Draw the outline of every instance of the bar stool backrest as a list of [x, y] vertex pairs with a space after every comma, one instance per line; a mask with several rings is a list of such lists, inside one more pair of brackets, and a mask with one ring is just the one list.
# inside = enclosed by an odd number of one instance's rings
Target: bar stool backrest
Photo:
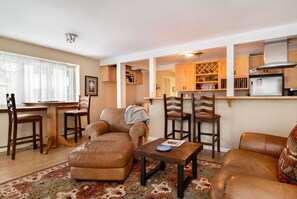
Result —
[[177, 116], [183, 117], [183, 95], [182, 93], [180, 97], [170, 96], [171, 97], [166, 97], [166, 94], [163, 94], [164, 107], [165, 119], [168, 117], [176, 115]]
[[79, 95], [79, 99], [78, 108], [79, 110], [86, 109], [87, 111], [88, 113], [90, 109], [90, 103], [91, 99], [90, 96], [86, 96], [82, 97]]
[[193, 116], [203, 114], [208, 114], [214, 116], [215, 114], [215, 97], [214, 93], [212, 96], [203, 96], [195, 97], [193, 93], [192, 94], [192, 112]]

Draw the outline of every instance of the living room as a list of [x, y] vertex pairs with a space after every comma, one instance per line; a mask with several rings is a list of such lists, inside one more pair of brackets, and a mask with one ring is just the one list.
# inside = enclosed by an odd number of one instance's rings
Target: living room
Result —
[[[175, 64], [185, 63], [184, 53], [190, 51], [204, 51], [203, 57], [213, 49], [224, 48], [224, 56], [227, 61], [226, 76], [227, 82], [234, 78], [232, 64], [236, 51], [237, 46], [257, 42], [277, 41], [286, 39], [291, 40], [297, 37], [297, 18], [294, 8], [296, 1], [278, 2], [274, 1], [239, 3], [232, 2], [224, 3], [216, 1], [206, 2], [187, 1], [192, 7], [183, 2], [161, 2], [141, 3], [132, 0], [128, 3], [110, 3], [103, 1], [88, 3], [81, 1], [74, 2], [66, 1], [62, 3], [48, 2], [41, 6], [36, 0], [29, 3], [3, 2], [1, 18], [7, 20], [0, 22], [2, 27], [0, 33], [0, 49], [1, 53], [71, 64], [79, 66], [77, 97], [86, 93], [86, 77], [97, 78], [98, 94], [91, 97], [91, 107], [90, 111], [91, 123], [98, 120], [103, 110], [107, 108], [124, 108], [132, 104], [149, 104], [150, 119], [148, 140], [152, 140], [163, 137], [164, 125], [162, 97], [163, 92], [158, 86], [157, 73], [163, 70], [172, 70]], [[231, 80], [226, 89], [215, 93], [224, 97], [217, 99], [217, 112], [222, 115], [221, 124], [221, 139], [222, 155], [218, 154], [216, 161], [222, 162], [226, 151], [239, 146], [241, 134], [245, 131], [252, 131], [261, 132], [278, 136], [287, 137], [296, 122], [296, 99], [292, 96], [281, 96], [282, 99], [247, 99], [248, 90], [242, 91], [235, 90]], [[0, 123], [2, 127], [0, 145], [1, 158], [3, 168], [16, 167], [18, 171], [23, 169], [17, 167], [18, 161], [26, 162], [39, 156], [43, 156], [39, 168], [32, 166], [31, 170], [40, 170], [49, 166], [67, 161], [67, 154], [74, 149], [70, 147], [62, 147], [50, 150], [48, 155], [40, 155], [38, 151], [33, 155], [17, 156], [27, 150], [33, 153], [31, 149], [18, 148], [15, 162], [6, 156], [8, 121], [5, 97], [6, 91], [1, 90], [1, 96]], [[142, 85], [126, 84], [126, 70], [142, 70]], [[102, 81], [101, 70], [102, 66], [114, 66], [116, 71], [116, 82]], [[43, 118], [44, 139], [46, 144], [48, 136], [46, 132], [47, 114], [46, 109], [31, 111], [40, 114]], [[189, 97], [185, 101], [186, 111], [190, 113], [190, 95], [193, 91], [175, 92], [173, 84], [171, 93], [183, 93]], [[77, 33], [76, 41], [72, 43], [65, 42], [65, 33]], [[63, 131], [63, 113], [68, 110], [64, 109], [59, 112], [58, 118], [60, 135]], [[184, 61], [162, 62], [167, 58], [172, 58], [177, 56], [183, 57]], [[241, 99], [236, 97], [239, 92], [245, 92]], [[28, 173], [16, 172], [19, 177]], [[50, 161], [54, 156], [58, 157], [54, 163]], [[22, 14], [12, 14], [13, 9]], [[25, 131], [32, 127], [18, 128]], [[215, 59], [218, 55], [213, 55], [208, 59]], [[243, 13], [243, 10], [249, 10], [250, 14]], [[59, 152], [64, 149], [63, 155], [59, 156]], [[179, 12], [183, 13], [186, 18], [182, 18]], [[164, 76], [170, 79], [168, 72]], [[83, 120], [83, 127], [87, 122]], [[203, 11], [208, 9], [210, 13]], [[84, 136], [83, 141], [88, 140]]]

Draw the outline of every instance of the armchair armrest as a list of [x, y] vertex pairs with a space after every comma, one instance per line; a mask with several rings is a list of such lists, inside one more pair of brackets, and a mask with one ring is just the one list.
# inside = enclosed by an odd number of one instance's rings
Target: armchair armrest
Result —
[[91, 140], [92, 140], [98, 136], [106, 133], [109, 132], [109, 127], [108, 123], [102, 120], [98, 120], [100, 121], [94, 122], [90, 124], [86, 127], [86, 131], [85, 131], [87, 136], [89, 136]]
[[297, 194], [297, 186], [293, 185], [270, 180], [257, 178], [249, 176], [240, 175], [230, 176], [226, 183], [225, 188], [224, 198], [234, 198], [247, 199], [262, 198], [277, 199], [282, 198], [291, 199], [296, 198]]
[[282, 150], [285, 146], [287, 139], [288, 138], [277, 136], [264, 134], [260, 133], [246, 132], [241, 135], [239, 146], [239, 149], [249, 150], [252, 151], [268, 155], [273, 156], [278, 158], [281, 154]]
[[138, 122], [134, 124], [130, 127], [129, 134], [133, 143], [135, 147], [138, 147], [142, 145], [142, 137], [145, 136], [146, 136], [147, 127], [145, 123], [143, 122]]

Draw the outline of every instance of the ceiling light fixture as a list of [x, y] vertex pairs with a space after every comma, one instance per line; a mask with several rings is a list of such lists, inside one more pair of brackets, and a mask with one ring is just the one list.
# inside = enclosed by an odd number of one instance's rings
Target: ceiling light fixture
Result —
[[201, 57], [200, 56], [204, 53], [200, 52], [191, 52], [183, 54], [187, 57], [191, 57], [195, 56], [197, 59]]
[[67, 33], [65, 34], [66, 40], [66, 41], [70, 43], [74, 43], [76, 39], [78, 36], [78, 35], [71, 33]]

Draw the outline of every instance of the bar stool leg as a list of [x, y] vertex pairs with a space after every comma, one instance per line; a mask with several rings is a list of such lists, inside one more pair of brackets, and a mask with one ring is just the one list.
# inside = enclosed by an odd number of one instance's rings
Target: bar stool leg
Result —
[[189, 118], [188, 121], [188, 141], [191, 142], [191, 135], [192, 137], [191, 132], [191, 118]]
[[78, 116], [79, 126], [79, 131], [80, 137], [82, 137], [82, 133], [81, 122], [81, 118], [82, 117]]
[[9, 122], [8, 132], [7, 147], [7, 155], [10, 155], [11, 142], [12, 130], [12, 124], [13, 123]]
[[175, 127], [175, 120], [172, 120], [172, 138], [175, 139], [175, 130], [176, 132]]
[[217, 146], [217, 151], [220, 152], [220, 117], [217, 122], [217, 143], [218, 141]]
[[165, 123], [164, 134], [164, 138], [168, 138], [168, 121], [165, 117]]
[[180, 140], [184, 139], [183, 138], [183, 120], [179, 121], [181, 122], [180, 129]]
[[212, 158], [214, 158], [215, 154], [215, 122], [212, 122]]

